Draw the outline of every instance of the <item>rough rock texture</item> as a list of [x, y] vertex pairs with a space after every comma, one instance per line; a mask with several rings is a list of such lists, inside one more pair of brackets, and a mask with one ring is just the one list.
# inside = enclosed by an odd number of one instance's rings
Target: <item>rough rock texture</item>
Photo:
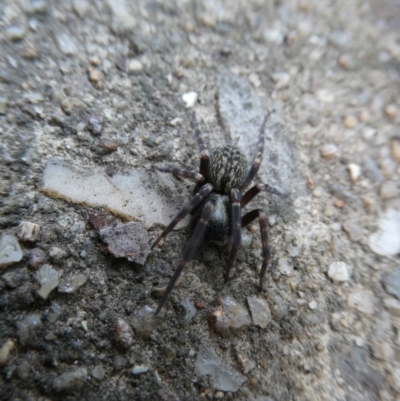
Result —
[[[0, 11], [0, 237], [10, 239], [12, 259], [0, 245], [0, 347], [12, 340], [14, 349], [2, 348], [0, 400], [192, 400], [217, 399], [242, 400], [395, 401], [400, 399], [400, 364], [398, 354], [400, 325], [399, 262], [400, 102], [400, 8], [397, 0], [182, 1], [76, 0], [1, 0]], [[159, 317], [153, 317], [160, 295], [178, 264], [189, 235], [189, 227], [173, 231], [140, 265], [104, 252], [104, 244], [87, 220], [102, 207], [144, 226], [150, 239], [156, 238], [170, 218], [188, 202], [194, 183], [152, 170], [151, 165], [169, 165], [194, 170], [199, 166], [198, 147], [190, 126], [190, 112], [194, 108], [209, 149], [229, 142], [242, 148], [249, 164], [254, 160], [260, 124], [269, 112], [263, 161], [253, 185], [266, 182], [289, 195], [284, 198], [265, 192], [253, 199], [244, 212], [261, 207], [268, 215], [271, 258], [262, 293], [256, 288], [263, 255], [257, 220], [244, 229], [244, 240], [229, 281], [224, 284], [225, 250], [211, 244], [203, 246], [185, 269]], [[208, 324], [209, 314], [229, 295], [253, 318], [246, 299], [256, 298], [272, 312], [256, 324], [252, 322], [222, 339]], [[245, 372], [235, 387], [216, 387], [209, 374], [195, 374], [196, 360], [203, 355], [202, 342], [217, 358], [218, 366], [230, 373]], [[59, 289], [41, 298], [36, 273], [49, 264], [59, 276]], [[80, 178], [78, 187], [53, 175], [52, 190], [42, 192], [48, 164], [56, 158], [58, 170]], [[115, 340], [117, 318], [129, 324], [127, 348]], [[40, 224], [40, 230], [22, 231], [20, 222]], [[111, 208], [105, 200], [106, 195], [118, 200]]]

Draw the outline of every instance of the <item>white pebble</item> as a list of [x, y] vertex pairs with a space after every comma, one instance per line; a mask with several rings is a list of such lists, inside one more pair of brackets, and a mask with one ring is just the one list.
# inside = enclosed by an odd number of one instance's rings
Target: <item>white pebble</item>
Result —
[[0, 240], [0, 269], [4, 268], [13, 263], [19, 262], [23, 258], [23, 254], [18, 242], [14, 236], [10, 235], [3, 235]]
[[36, 240], [38, 235], [40, 231], [40, 225], [27, 221], [21, 221], [19, 225], [19, 229], [18, 236], [22, 241], [26, 241], [33, 242]]
[[312, 310], [316, 310], [318, 306], [317, 302], [314, 300], [313, 300], [308, 303], [308, 307]]
[[293, 274], [293, 266], [290, 265], [287, 258], [280, 258], [279, 261], [279, 270], [281, 273], [281, 274], [289, 276]]
[[379, 219], [377, 224], [379, 228], [378, 231], [369, 236], [369, 246], [374, 253], [384, 256], [394, 256], [400, 253], [400, 212], [394, 209], [390, 209], [385, 212], [385, 214]]
[[348, 307], [357, 310], [362, 313], [368, 314], [370, 315], [374, 313], [375, 309], [375, 300], [373, 292], [369, 290], [359, 289], [353, 289], [349, 294], [347, 299]]
[[271, 322], [272, 318], [270, 309], [268, 304], [266, 300], [260, 298], [254, 297], [248, 297], [247, 300], [254, 324], [260, 326], [258, 327], [264, 328]]
[[272, 75], [272, 77], [276, 84], [276, 89], [280, 89], [288, 87], [290, 80], [290, 76], [288, 73], [284, 72], [279, 72], [281, 73], [276, 73]]
[[15, 346], [15, 343], [10, 339], [8, 339], [2, 346], [0, 349], [0, 365], [2, 365], [6, 363], [9, 357], [10, 352], [12, 351]]
[[178, 117], [177, 117], [173, 119], [172, 119], [169, 124], [172, 126], [175, 126], [182, 122], [182, 119]]
[[144, 365], [136, 365], [138, 366], [134, 366], [133, 370], [132, 368], [132, 373], [135, 375], [141, 374], [147, 372], [149, 369], [149, 367]]
[[140, 71], [143, 69], [143, 66], [141, 62], [137, 60], [133, 59], [129, 62], [128, 70], [131, 72], [135, 72]]
[[349, 270], [350, 270], [348, 265], [344, 262], [337, 261], [330, 264], [328, 272], [328, 276], [335, 282], [340, 283], [338, 282], [348, 281], [350, 278]]
[[357, 164], [354, 163], [350, 163], [347, 167], [350, 175], [351, 181], [354, 182], [359, 178], [361, 171], [361, 167]]
[[37, 280], [41, 286], [37, 293], [44, 299], [46, 299], [52, 290], [58, 286], [59, 282], [59, 276], [58, 272], [48, 265], [43, 265], [36, 273]]
[[192, 91], [190, 92], [188, 92], [182, 95], [182, 99], [185, 104], [186, 109], [187, 108], [190, 108], [194, 106], [197, 100], [198, 96], [198, 95], [196, 92]]

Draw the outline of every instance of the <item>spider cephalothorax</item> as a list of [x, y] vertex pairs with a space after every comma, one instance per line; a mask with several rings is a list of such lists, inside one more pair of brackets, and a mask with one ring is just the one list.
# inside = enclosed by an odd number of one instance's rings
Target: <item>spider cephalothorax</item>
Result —
[[241, 197], [241, 193], [250, 183], [258, 172], [262, 159], [267, 115], [261, 125], [256, 157], [252, 166], [248, 171], [246, 160], [242, 151], [235, 146], [225, 145], [214, 149], [210, 156], [206, 147], [194, 113], [193, 111], [192, 124], [200, 151], [200, 173], [173, 167], [166, 167], [152, 166], [157, 170], [171, 173], [177, 176], [194, 179], [197, 183], [194, 191], [194, 195], [189, 204], [182, 209], [156, 240], [152, 246], [153, 249], [176, 225], [183, 218], [189, 213], [194, 216], [193, 231], [183, 253], [182, 260], [169, 282], [155, 314], [158, 314], [187, 262], [193, 257], [201, 241], [206, 237], [211, 240], [220, 241], [228, 241], [231, 246], [229, 253], [227, 267], [225, 271], [225, 280], [228, 280], [230, 271], [234, 263], [238, 249], [241, 243], [241, 228], [258, 218], [260, 227], [262, 244], [263, 262], [260, 273], [259, 288], [262, 289], [264, 277], [270, 257], [270, 253], [268, 241], [267, 220], [265, 213], [260, 208], [246, 213], [242, 218], [241, 211], [260, 191], [267, 191], [277, 194], [281, 194], [267, 184], [255, 185]]

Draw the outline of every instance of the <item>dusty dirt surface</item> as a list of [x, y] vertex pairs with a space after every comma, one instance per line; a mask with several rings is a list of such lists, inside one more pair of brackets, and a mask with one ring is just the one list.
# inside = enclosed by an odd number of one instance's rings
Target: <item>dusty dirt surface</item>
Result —
[[[302, 400], [400, 400], [400, 237], [399, 187], [400, 169], [400, 2], [395, 0], [191, 1], [0, 0], [0, 224], [2, 237], [0, 243], [0, 400], [188, 400], [215, 399], [273, 401]], [[152, 163], [198, 168], [198, 149], [190, 127], [190, 91], [198, 94], [193, 106], [210, 148], [228, 142], [240, 146], [251, 164], [262, 118], [270, 110], [263, 164], [255, 183], [268, 182], [290, 195], [286, 198], [261, 193], [247, 208], [263, 208], [269, 217], [269, 232], [272, 258], [262, 294], [256, 289], [261, 260], [261, 245], [257, 225], [244, 229], [243, 242], [230, 282], [223, 284], [226, 255], [215, 245], [205, 245], [188, 265], [159, 318], [151, 317], [160, 291], [176, 268], [189, 235], [189, 228], [172, 232], [162, 245], [151, 252], [142, 266], [106, 253], [104, 245], [88, 219], [97, 209], [43, 194], [43, 172], [49, 158], [61, 159], [81, 173], [101, 168], [108, 176], [134, 169], [149, 170], [140, 184], [160, 194], [166, 203], [181, 207], [194, 184], [172, 177], [170, 186], [160, 189], [160, 175], [150, 171]], [[248, 297], [259, 298], [271, 313], [259, 325], [254, 314], [250, 323], [223, 336], [214, 330], [210, 316], [229, 295], [248, 313]], [[214, 377], [202, 375], [198, 365], [204, 355], [217, 360]], [[161, 232], [162, 226], [155, 224], [148, 230], [152, 239]]]

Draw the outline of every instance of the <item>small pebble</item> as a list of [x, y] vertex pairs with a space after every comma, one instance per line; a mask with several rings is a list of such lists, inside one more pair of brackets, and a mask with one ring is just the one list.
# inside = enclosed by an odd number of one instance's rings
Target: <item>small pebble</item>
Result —
[[58, 46], [60, 50], [64, 55], [68, 55], [68, 56], [76, 54], [78, 52], [78, 48], [73, 40], [71, 35], [64, 33], [60, 33], [56, 34], [56, 39]]
[[98, 144], [99, 148], [97, 149], [99, 154], [104, 154], [102, 155], [109, 154], [114, 152], [118, 149], [118, 145], [114, 142], [110, 140], [106, 139], [101, 139]]
[[9, 339], [1, 346], [0, 351], [0, 365], [4, 365], [7, 361], [9, 357], [12, 350], [14, 349], [15, 345], [14, 341], [10, 339]]
[[96, 83], [98, 82], [100, 78], [99, 75], [99, 71], [97, 69], [90, 67], [88, 69], [89, 80], [94, 83]]
[[84, 320], [82, 321], [81, 322], [81, 326], [84, 331], [87, 332], [88, 330], [87, 322]]
[[46, 257], [45, 253], [42, 249], [38, 248], [33, 248], [30, 252], [29, 256], [28, 265], [29, 269], [33, 270], [37, 270], [37, 269], [44, 261]]
[[350, 279], [350, 269], [348, 265], [344, 262], [337, 261], [330, 264], [328, 272], [328, 276], [335, 282], [338, 283], [342, 282], [347, 281]]
[[[398, 139], [393, 139], [391, 142], [391, 152], [392, 158], [396, 161], [400, 161], [400, 140]], [[1, 113], [1, 98], [0, 100], [0, 115]]]
[[317, 302], [314, 300], [313, 300], [308, 303], [308, 307], [312, 310], [316, 310], [318, 306]]
[[86, 15], [89, 11], [91, 6], [88, 0], [73, 0], [72, 6], [74, 11], [76, 12], [78, 16], [82, 18], [86, 16]]
[[385, 276], [383, 280], [383, 284], [385, 288], [385, 289], [389, 294], [393, 295], [398, 299], [400, 300], [400, 267], [397, 267], [392, 271]]
[[357, 125], [358, 121], [356, 117], [351, 115], [350, 116], [346, 116], [343, 121], [343, 126], [344, 124], [345, 128], [353, 128]]
[[261, 81], [258, 75], [259, 74], [254, 73], [250, 73], [248, 78], [249, 82], [256, 88], [259, 88], [261, 85]]
[[197, 100], [198, 96], [198, 95], [196, 92], [192, 91], [190, 92], [188, 92], [182, 95], [182, 99], [185, 104], [186, 109], [187, 108], [190, 108], [194, 106]]
[[344, 69], [347, 70], [349, 70], [353, 68], [354, 66], [354, 61], [351, 55], [347, 54], [343, 54], [339, 57], [338, 62], [339, 66]]
[[238, 357], [237, 357], [239, 362], [242, 367], [243, 372], [246, 374], [250, 372], [256, 365], [254, 361], [243, 355], [239, 354], [238, 353]]
[[276, 73], [272, 75], [273, 80], [275, 81], [275, 85], [276, 89], [281, 89], [285, 88], [289, 86], [290, 78], [291, 78], [289, 73], [284, 72], [279, 72], [281, 73]]
[[214, 395], [214, 399], [222, 399], [224, 397], [224, 393], [220, 391], [217, 391]]
[[88, 374], [86, 368], [76, 368], [76, 369], [64, 373], [57, 377], [53, 382], [53, 389], [58, 392], [63, 392], [71, 389], [75, 390], [80, 387], [87, 378]]
[[115, 323], [114, 325], [115, 341], [120, 345], [125, 348], [129, 348], [133, 343], [133, 331], [131, 327], [124, 319], [120, 318], [118, 318]]
[[221, 335], [226, 336], [230, 335], [233, 331], [249, 325], [251, 324], [251, 321], [246, 310], [231, 297], [229, 296], [220, 299], [220, 306], [210, 314], [209, 319], [210, 324], [217, 333]]
[[88, 119], [87, 129], [94, 135], [100, 135], [100, 134], [102, 130], [102, 117], [94, 115]]
[[397, 317], [400, 317], [400, 301], [392, 297], [387, 297], [383, 299], [383, 303], [384, 305], [388, 310], [391, 314]]
[[328, 160], [330, 160], [337, 159], [339, 155], [339, 150], [337, 146], [333, 144], [324, 144], [320, 149], [320, 153], [322, 157]]
[[223, 46], [220, 50], [220, 54], [225, 57], [226, 57], [230, 56], [232, 52], [232, 48], [229, 46]]
[[344, 201], [340, 200], [336, 200], [334, 203], [334, 205], [335, 207], [340, 209], [344, 207], [345, 205]]
[[59, 286], [58, 291], [58, 292], [65, 293], [73, 293], [77, 291], [81, 286], [85, 284], [87, 280], [87, 276], [83, 273], [79, 273], [74, 275], [63, 279]]
[[247, 300], [252, 317], [253, 321], [253, 324], [257, 325], [262, 328], [265, 328], [271, 322], [272, 318], [270, 309], [267, 301], [261, 298], [253, 297], [248, 297]]
[[142, 70], [143, 68], [143, 66], [141, 62], [137, 60], [133, 59], [129, 61], [128, 70], [130, 72], [137, 72]]
[[292, 265], [290, 264], [289, 263], [287, 258], [280, 258], [278, 263], [279, 265], [279, 270], [281, 274], [289, 276], [293, 274], [294, 270]]
[[377, 223], [378, 229], [377, 231], [369, 236], [369, 246], [374, 253], [384, 256], [394, 256], [400, 253], [400, 212], [395, 209], [388, 209], [380, 218]]
[[106, 372], [105, 371], [104, 367], [101, 365], [97, 365], [91, 372], [91, 376], [95, 378], [95, 379], [99, 381], [103, 380], [104, 377]]
[[347, 233], [350, 240], [354, 242], [357, 242], [361, 240], [363, 236], [363, 232], [362, 228], [358, 225], [350, 221], [343, 223], [342, 226], [343, 230]]
[[43, 325], [40, 315], [36, 314], [31, 314], [27, 316], [22, 320], [18, 324], [18, 331], [19, 341], [22, 345], [26, 345], [34, 339], [36, 330], [44, 326]]
[[23, 26], [17, 25], [12, 25], [8, 27], [7, 27], [5, 31], [7, 37], [10, 41], [14, 41], [21, 40], [24, 36], [26, 32], [26, 30]]
[[23, 255], [22, 251], [17, 240], [14, 236], [10, 235], [3, 235], [0, 240], [0, 270], [3, 269], [9, 265], [18, 262], [22, 259]]
[[175, 126], [181, 123], [182, 121], [182, 119], [178, 117], [177, 117], [173, 119], [172, 119], [169, 124], [174, 127]]
[[40, 225], [38, 224], [27, 221], [21, 221], [18, 228], [18, 236], [22, 241], [35, 242], [37, 238], [40, 231]]
[[66, 257], [66, 252], [62, 249], [58, 247], [55, 246], [50, 249], [49, 254], [50, 257], [55, 260], [58, 261]]
[[398, 116], [399, 112], [399, 110], [397, 106], [393, 104], [390, 104], [386, 106], [384, 110], [386, 116], [392, 119], [396, 118]]
[[185, 325], [189, 325], [193, 319], [196, 314], [196, 309], [192, 302], [187, 298], [185, 298], [181, 303], [181, 304], [185, 309], [186, 312], [185, 317], [183, 323]]
[[36, 273], [37, 280], [41, 286], [37, 293], [44, 299], [48, 299], [47, 298], [51, 291], [57, 287], [59, 283], [59, 276], [58, 272], [49, 265], [43, 265]]
[[144, 306], [136, 311], [132, 319], [132, 325], [136, 332], [143, 335], [149, 335], [153, 332], [156, 327], [158, 320], [155, 319], [154, 312], [152, 308], [148, 306]]
[[149, 367], [144, 365], [137, 365], [132, 369], [132, 373], [135, 375], [142, 374], [142, 373], [146, 373], [149, 369]]
[[354, 183], [359, 177], [361, 172], [361, 168], [358, 164], [352, 163], [347, 166], [350, 176], [351, 181]]
[[355, 288], [350, 291], [347, 300], [348, 307], [354, 309], [358, 310], [359, 312], [371, 315], [375, 312], [375, 298], [373, 293], [371, 290], [367, 290]]
[[323, 195], [323, 189], [320, 187], [316, 187], [313, 191], [312, 193], [314, 197], [319, 198]]
[[389, 199], [396, 198], [400, 196], [400, 187], [398, 183], [393, 181], [386, 181], [381, 186], [379, 194], [382, 199]]

